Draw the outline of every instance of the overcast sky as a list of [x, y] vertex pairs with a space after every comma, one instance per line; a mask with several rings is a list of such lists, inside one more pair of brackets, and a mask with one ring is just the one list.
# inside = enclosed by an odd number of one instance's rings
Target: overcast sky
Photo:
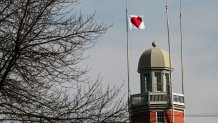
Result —
[[[218, 0], [182, 0], [182, 9], [184, 52], [185, 91], [186, 111], [186, 115], [218, 115], [218, 67]], [[83, 64], [92, 68], [89, 75], [93, 79], [97, 78], [99, 74], [103, 77], [103, 81], [105, 85], [110, 84], [111, 86], [116, 85], [118, 86], [125, 82], [124, 91], [127, 91], [126, 45], [126, 33], [125, 0], [81, 0], [81, 4], [75, 9], [81, 9], [81, 12], [88, 15], [95, 12], [95, 20], [109, 25], [113, 23], [113, 27], [108, 30], [106, 34], [99, 38], [95, 47], [89, 50], [87, 53], [90, 57]], [[141, 54], [147, 49], [151, 48], [151, 44], [154, 39], [158, 43], [157, 47], [168, 51], [167, 42], [167, 34], [165, 10], [165, 4], [164, 0], [128, 0], [128, 14], [143, 15], [146, 29], [138, 31], [131, 31], [129, 35], [130, 39], [130, 66], [131, 92], [132, 94], [139, 93], [139, 88], [140, 84], [139, 77], [137, 70], [138, 61]], [[174, 91], [181, 93], [181, 88], [180, 56], [179, 18], [179, 0], [168, 0], [169, 10], [170, 29], [171, 47], [171, 52], [174, 69], [172, 79], [173, 77]], [[218, 123], [218, 117], [186, 117], [186, 123]]]

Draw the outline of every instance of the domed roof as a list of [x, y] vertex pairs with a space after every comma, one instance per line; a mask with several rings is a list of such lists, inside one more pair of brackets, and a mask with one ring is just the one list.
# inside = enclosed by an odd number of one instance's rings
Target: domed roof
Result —
[[138, 67], [138, 72], [140, 73], [141, 71], [155, 69], [165, 69], [170, 70], [170, 68], [169, 55], [167, 51], [157, 48], [154, 45], [154, 48], [149, 49], [145, 51], [144, 51], [139, 60]]

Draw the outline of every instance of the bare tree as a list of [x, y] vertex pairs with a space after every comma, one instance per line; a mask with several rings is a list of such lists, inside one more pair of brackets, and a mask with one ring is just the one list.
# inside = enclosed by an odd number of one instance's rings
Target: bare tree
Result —
[[[126, 118], [126, 105], [123, 98], [117, 99], [120, 89], [107, 89], [104, 91], [101, 90], [101, 85], [99, 81], [94, 82], [90, 82], [83, 77], [87, 74], [87, 69], [81, 69], [78, 65], [84, 58], [83, 53], [95, 44], [95, 39], [106, 32], [109, 27], [94, 21], [94, 15], [85, 17], [81, 14], [72, 14], [72, 8], [79, 3], [79, 0], [0, 0], [0, 115], [1, 120], [28, 122], [93, 122], [124, 121]], [[77, 88], [73, 88], [74, 83], [85, 83], [89, 85], [84, 88], [80, 86]], [[69, 92], [73, 93], [70, 97]]]

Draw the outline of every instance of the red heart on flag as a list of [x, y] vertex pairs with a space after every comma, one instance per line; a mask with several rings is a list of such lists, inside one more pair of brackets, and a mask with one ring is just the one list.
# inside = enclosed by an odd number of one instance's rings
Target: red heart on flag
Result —
[[133, 24], [138, 28], [142, 22], [142, 18], [140, 17], [132, 17], [131, 20], [132, 24]]

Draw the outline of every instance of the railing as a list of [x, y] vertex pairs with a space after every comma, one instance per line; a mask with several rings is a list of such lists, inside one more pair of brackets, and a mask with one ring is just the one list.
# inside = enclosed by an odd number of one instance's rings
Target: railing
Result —
[[173, 93], [173, 100], [174, 102], [172, 103], [180, 105], [184, 105], [184, 95], [183, 94]]
[[[131, 95], [131, 101], [130, 99], [131, 103], [129, 103], [133, 106], [145, 105], [160, 104], [169, 104], [171, 103], [170, 96], [169, 94], [162, 92], [164, 93], [156, 92], [158, 93], [152, 92], [147, 92], [149, 93], [145, 93], [139, 94]], [[173, 104], [180, 105], [184, 105], [184, 95], [175, 93], [173, 93]]]

